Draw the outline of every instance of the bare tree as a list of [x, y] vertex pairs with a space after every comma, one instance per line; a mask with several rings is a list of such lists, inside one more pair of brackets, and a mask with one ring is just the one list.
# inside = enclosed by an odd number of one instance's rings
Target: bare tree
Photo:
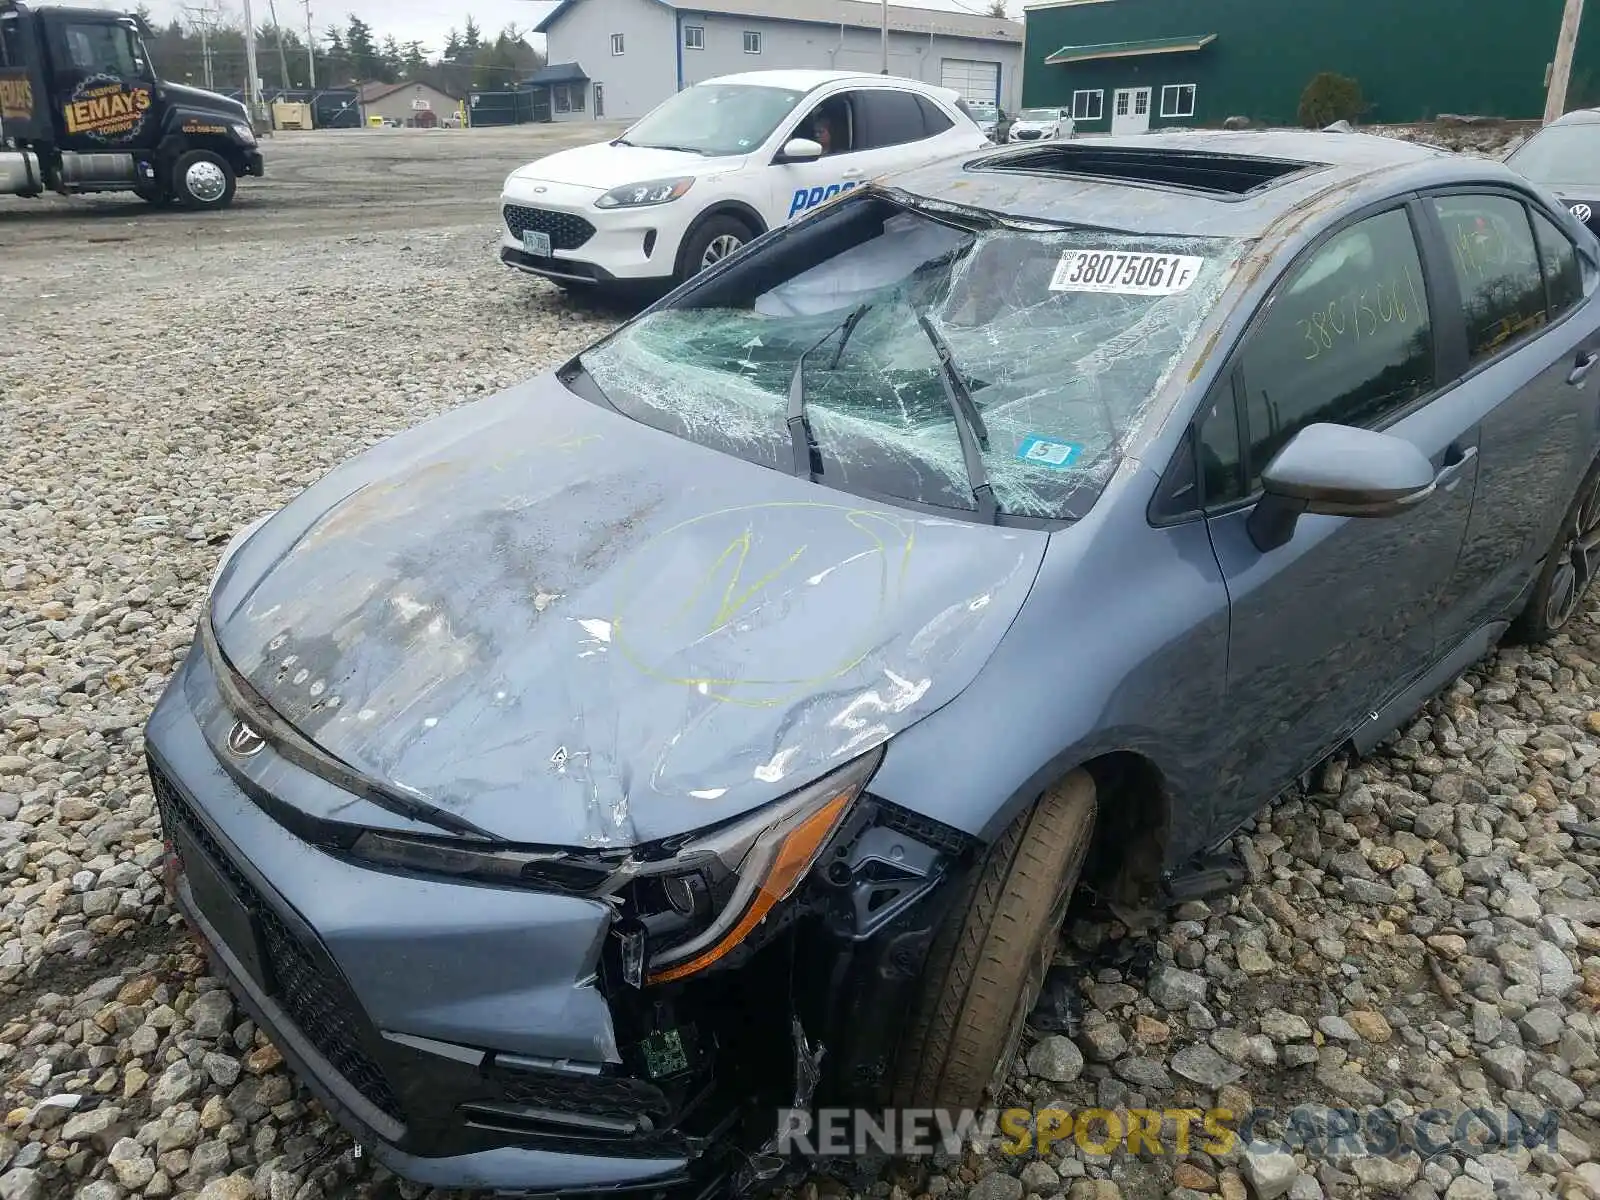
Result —
[[1006, 0], [992, 0], [989, 9], [988, 15], [994, 17], [1003, 19], [1007, 17], [1007, 7]]

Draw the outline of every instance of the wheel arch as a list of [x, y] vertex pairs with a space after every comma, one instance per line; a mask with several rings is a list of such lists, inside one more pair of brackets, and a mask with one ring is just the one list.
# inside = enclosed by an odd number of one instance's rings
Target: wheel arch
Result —
[[675, 269], [682, 269], [687, 248], [706, 223], [718, 217], [732, 217], [747, 225], [751, 230], [754, 238], [758, 238], [769, 232], [769, 226], [758, 210], [743, 201], [728, 199], [712, 203], [686, 226], [679, 240], [676, 256]]

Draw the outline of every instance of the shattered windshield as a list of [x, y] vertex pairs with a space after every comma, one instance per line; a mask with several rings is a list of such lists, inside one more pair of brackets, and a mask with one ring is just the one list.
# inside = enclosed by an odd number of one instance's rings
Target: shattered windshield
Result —
[[1543, 185], [1559, 184], [1600, 187], [1600, 123], [1549, 127], [1537, 134], [1506, 159], [1506, 165], [1533, 181]]
[[[1117, 234], [1089, 229], [960, 228], [876, 196], [835, 202], [833, 217], [752, 253], [722, 277], [645, 315], [581, 357], [582, 366], [612, 404], [633, 418], [768, 466], [802, 475], [787, 421], [800, 355], [807, 354], [800, 389], [822, 483], [933, 505], [977, 511], [974, 477], [962, 448], [963, 424], [988, 434], [979, 465], [1003, 514], [1058, 520], [1080, 518], [1093, 502], [1172, 368], [1225, 287], [1244, 244], [1230, 240]], [[940, 342], [981, 419], [963, 423], [940, 364]]]
[[688, 150], [710, 156], [742, 155], [762, 145], [802, 98], [803, 92], [764, 86], [702, 84], [678, 93], [655, 109], [626, 132], [623, 139], [627, 144], [641, 147]]

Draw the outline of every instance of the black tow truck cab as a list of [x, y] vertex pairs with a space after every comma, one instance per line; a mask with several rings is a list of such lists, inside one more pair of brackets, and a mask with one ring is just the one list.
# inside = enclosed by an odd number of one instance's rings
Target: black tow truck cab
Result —
[[157, 79], [143, 39], [148, 30], [140, 18], [98, 9], [51, 6], [30, 7], [17, 0], [0, 0], [0, 195], [37, 196], [48, 190], [66, 194], [130, 190], [151, 204], [196, 209], [223, 208], [232, 202], [238, 177], [263, 175], [263, 161], [245, 105], [221, 95]]

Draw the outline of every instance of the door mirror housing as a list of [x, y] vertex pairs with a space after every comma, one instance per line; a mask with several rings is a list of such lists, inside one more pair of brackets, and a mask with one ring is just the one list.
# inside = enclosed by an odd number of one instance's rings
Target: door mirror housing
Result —
[[1309, 514], [1367, 518], [1391, 517], [1406, 512], [1427, 500], [1435, 492], [1435, 473], [1429, 458], [1408, 441], [1385, 433], [1334, 424], [1320, 423], [1306, 426], [1283, 447], [1262, 472], [1263, 493], [1246, 525], [1255, 546], [1264, 553], [1289, 542], [1300, 515]]
[[787, 142], [780, 153], [780, 162], [806, 162], [818, 160], [823, 154], [823, 147], [817, 142], [811, 139], [796, 137]]

